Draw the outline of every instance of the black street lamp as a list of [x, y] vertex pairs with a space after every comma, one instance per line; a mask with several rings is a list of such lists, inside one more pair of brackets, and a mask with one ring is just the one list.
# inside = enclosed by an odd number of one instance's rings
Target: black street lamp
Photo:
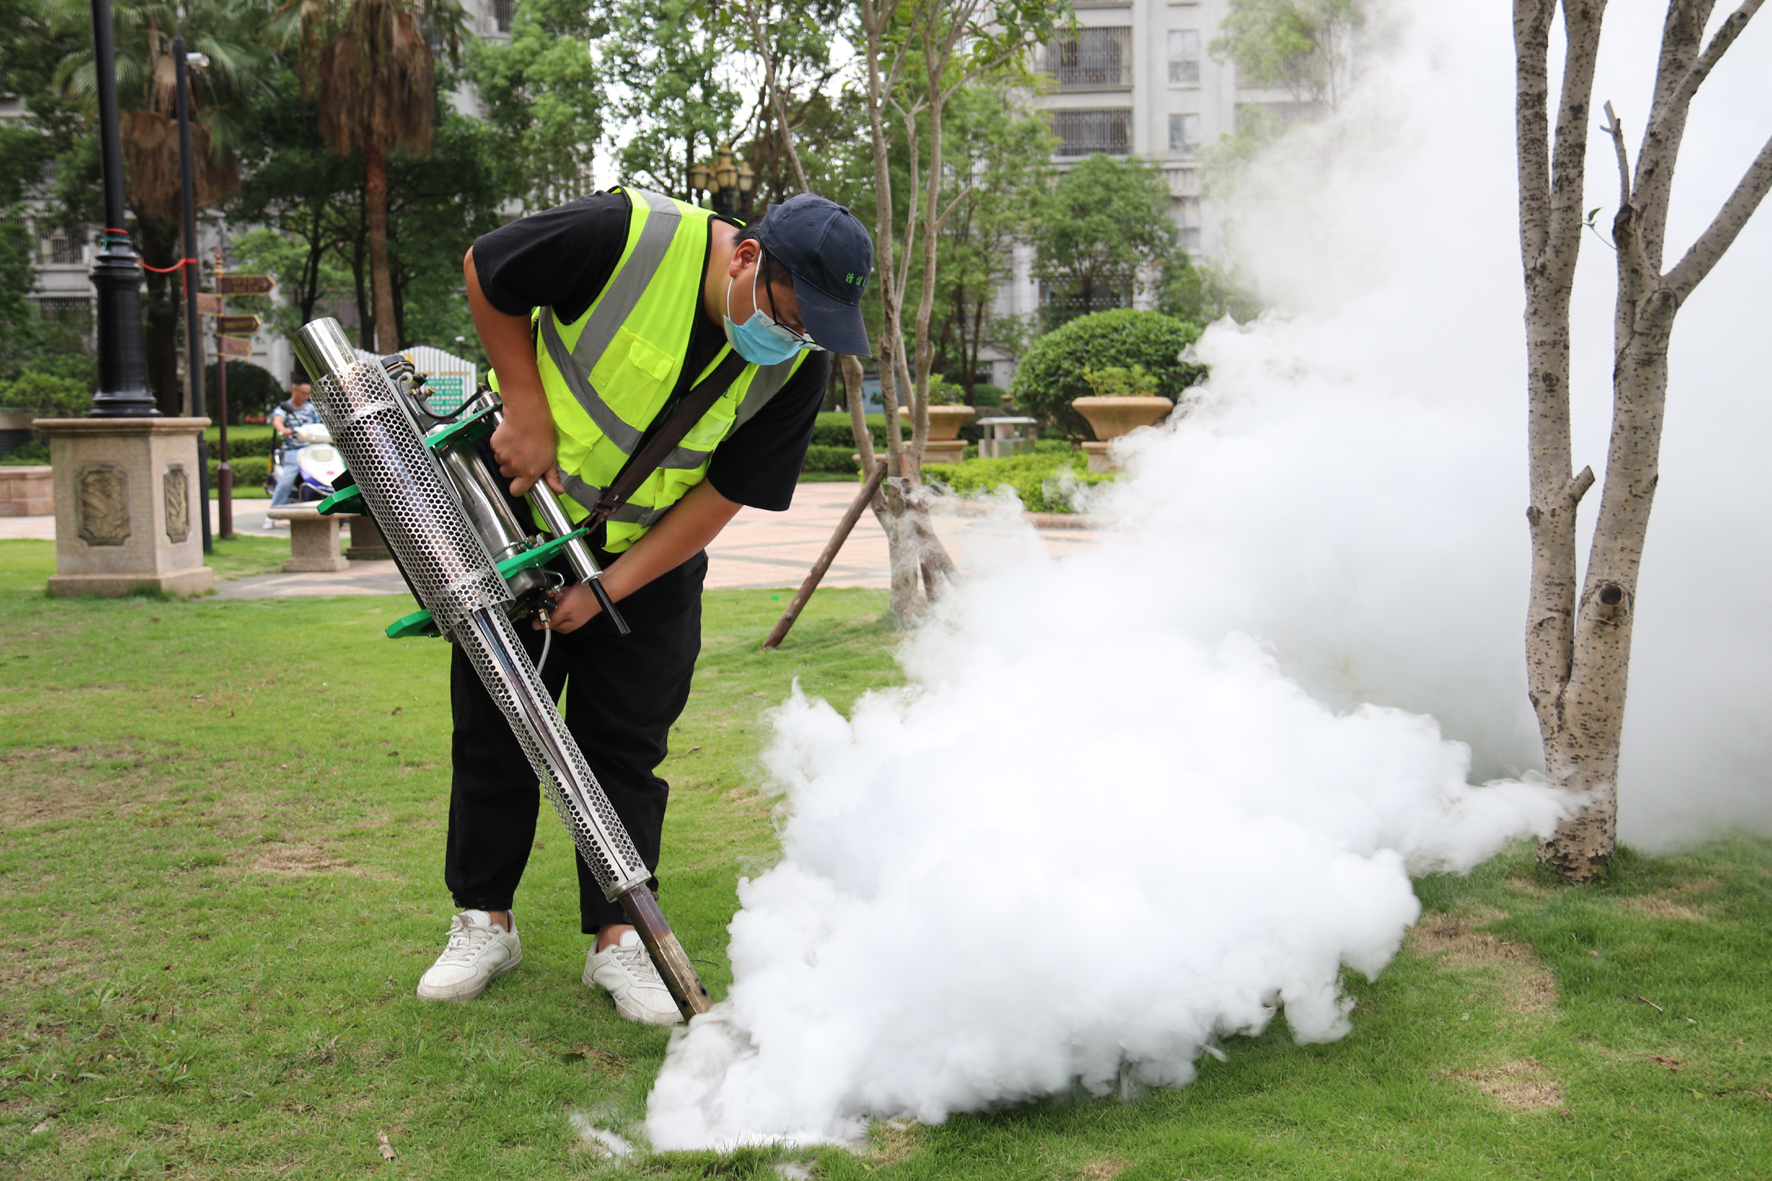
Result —
[[160, 414], [147, 390], [139, 289], [142, 277], [141, 265], [124, 230], [123, 182], [113, 34], [110, 0], [91, 0], [106, 225], [90, 276], [97, 292], [98, 384], [88, 417], [154, 417]]
[[[198, 418], [205, 417], [205, 407], [197, 293], [199, 275], [194, 192], [194, 166], [190, 130], [190, 72], [210, 64], [206, 54], [187, 53], [182, 33], [173, 38], [181, 176], [181, 196], [184, 248], [180, 262], [185, 281], [186, 305], [186, 333], [190, 415]], [[214, 553], [208, 509], [209, 499], [208, 459], [205, 435], [197, 434], [197, 464], [202, 542], [204, 554]], [[231, 537], [231, 504], [225, 495], [220, 504], [222, 536]]]
[[719, 215], [747, 221], [751, 218], [756, 175], [750, 165], [742, 160], [735, 161], [732, 147], [728, 142], [719, 149], [716, 160], [692, 166], [688, 175], [692, 191], [710, 195], [714, 212]]

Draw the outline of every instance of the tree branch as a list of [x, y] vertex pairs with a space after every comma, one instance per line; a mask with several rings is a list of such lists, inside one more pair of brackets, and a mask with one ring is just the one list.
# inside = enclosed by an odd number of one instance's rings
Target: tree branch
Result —
[[1712, 222], [1666, 277], [1678, 302], [1682, 303], [1727, 251], [1772, 187], [1772, 139], [1768, 139]]
[[935, 220], [935, 229], [939, 231], [947, 222], [949, 218], [967, 197], [971, 195], [974, 190], [975, 186], [969, 183], [948, 205]]
[[1602, 106], [1609, 123], [1601, 126], [1612, 138], [1618, 163], [1620, 186], [1620, 205], [1621, 209], [1630, 205], [1632, 197], [1629, 161], [1621, 123], [1609, 100]]

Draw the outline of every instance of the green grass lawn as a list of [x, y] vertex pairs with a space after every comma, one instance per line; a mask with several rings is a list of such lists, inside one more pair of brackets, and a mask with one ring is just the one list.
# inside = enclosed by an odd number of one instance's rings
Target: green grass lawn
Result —
[[[669, 1034], [626, 1024], [579, 983], [586, 941], [577, 931], [570, 841], [546, 813], [519, 903], [526, 963], [472, 1005], [422, 1005], [411, 989], [440, 946], [452, 906], [439, 878], [448, 784], [447, 647], [436, 641], [387, 642], [379, 630], [409, 606], [397, 597], [285, 601], [47, 600], [40, 590], [54, 563], [51, 542], [0, 542], [0, 963], [0, 1172], [25, 1178], [410, 1176], [430, 1179], [591, 1175], [777, 1177], [777, 1161], [809, 1162], [816, 1177], [1137, 1179], [1450, 1177], [1635, 1178], [1772, 1177], [1772, 842], [1736, 837], [1675, 858], [1624, 857], [1607, 885], [1571, 891], [1539, 877], [1522, 848], [1467, 877], [1420, 881], [1429, 912], [1394, 965], [1375, 983], [1352, 977], [1355, 1033], [1331, 1046], [1294, 1047], [1279, 1024], [1260, 1040], [1230, 1039], [1228, 1063], [1206, 1060], [1195, 1086], [1111, 1101], [1072, 1097], [957, 1118], [940, 1127], [878, 1126], [870, 1151], [653, 1155], [609, 1165], [579, 1144], [573, 1115], [632, 1134]], [[767, 861], [775, 845], [756, 755], [793, 677], [845, 709], [859, 692], [897, 680], [882, 592], [820, 592], [781, 651], [757, 650], [788, 592], [711, 592], [697, 686], [663, 772], [674, 783], [661, 900], [716, 997], [730, 983], [723, 945], [737, 877]], [[218, 546], [217, 569], [246, 572], [288, 544], [248, 538]], [[378, 1133], [399, 1156], [384, 1163]]]

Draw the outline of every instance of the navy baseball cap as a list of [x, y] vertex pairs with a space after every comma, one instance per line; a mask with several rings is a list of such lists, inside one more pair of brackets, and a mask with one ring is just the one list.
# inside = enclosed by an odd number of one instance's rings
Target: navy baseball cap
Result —
[[826, 198], [808, 193], [770, 206], [758, 226], [758, 240], [791, 274], [800, 315], [811, 338], [830, 352], [866, 356], [873, 356], [860, 306], [873, 265], [873, 242], [865, 226], [846, 208]]

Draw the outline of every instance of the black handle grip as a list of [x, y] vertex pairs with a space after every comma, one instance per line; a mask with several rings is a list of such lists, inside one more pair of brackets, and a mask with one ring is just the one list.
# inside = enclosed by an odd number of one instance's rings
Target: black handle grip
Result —
[[589, 584], [600, 605], [601, 609], [621, 635], [630, 635], [630, 628], [603, 586], [600, 579], [594, 578], [589, 580]]

